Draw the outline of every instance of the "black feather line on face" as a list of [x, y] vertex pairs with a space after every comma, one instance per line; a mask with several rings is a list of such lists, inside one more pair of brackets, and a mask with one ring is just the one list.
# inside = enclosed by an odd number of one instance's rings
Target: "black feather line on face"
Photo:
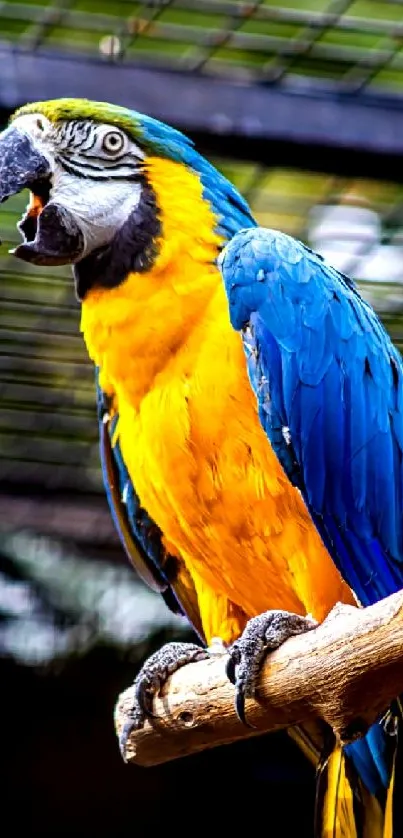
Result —
[[161, 224], [157, 205], [154, 193], [146, 180], [142, 178], [142, 191], [139, 204], [130, 214], [120, 229], [109, 244], [96, 250], [74, 265], [73, 270], [77, 296], [80, 301], [84, 299], [89, 290], [93, 288], [113, 288], [119, 286], [127, 277], [130, 272], [144, 273], [151, 269], [158, 252], [157, 247], [157, 240], [161, 234]]

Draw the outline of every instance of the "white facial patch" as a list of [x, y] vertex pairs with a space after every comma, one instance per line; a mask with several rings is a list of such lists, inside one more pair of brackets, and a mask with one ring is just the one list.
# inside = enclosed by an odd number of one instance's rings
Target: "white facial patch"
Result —
[[53, 129], [53, 125], [46, 117], [39, 113], [32, 113], [28, 114], [23, 114], [13, 120], [12, 125], [20, 130], [24, 131], [35, 139], [41, 140], [46, 142], [46, 137], [49, 137], [52, 133]]
[[33, 140], [35, 147], [48, 159], [53, 171], [54, 156], [52, 152], [53, 145], [52, 140], [55, 136], [55, 132], [54, 127], [48, 119], [39, 113], [25, 114], [20, 116], [13, 120], [12, 126], [25, 133]]
[[132, 210], [138, 206], [141, 198], [141, 185], [136, 182], [115, 179], [97, 181], [71, 174], [65, 171], [60, 165], [56, 164], [50, 196], [50, 200], [63, 206], [71, 212], [81, 229], [83, 234], [85, 243], [84, 256], [99, 247], [108, 244], [129, 216]]

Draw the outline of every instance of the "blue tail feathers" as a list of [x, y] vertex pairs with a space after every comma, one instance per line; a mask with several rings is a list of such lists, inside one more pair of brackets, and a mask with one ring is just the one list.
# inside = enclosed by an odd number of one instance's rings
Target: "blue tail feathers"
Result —
[[380, 724], [376, 722], [368, 731], [365, 737], [350, 744], [345, 747], [345, 752], [351, 761], [357, 773], [369, 791], [374, 795], [378, 795], [388, 788], [391, 772], [391, 765], [390, 750], [388, 747], [388, 735]]

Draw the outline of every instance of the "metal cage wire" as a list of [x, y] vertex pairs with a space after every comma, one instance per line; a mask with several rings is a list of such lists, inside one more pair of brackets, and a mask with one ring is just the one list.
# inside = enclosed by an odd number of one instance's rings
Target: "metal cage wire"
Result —
[[105, 0], [43, 0], [43, 2], [4, 2], [0, 4], [0, 36], [25, 50], [35, 51], [47, 49], [65, 51], [71, 54], [99, 55], [114, 62], [134, 61], [205, 74], [224, 74], [269, 84], [290, 78], [328, 80], [350, 92], [365, 88], [402, 90], [403, 82], [403, 55], [402, 46], [403, 24], [401, 0], [284, 0], [281, 4], [271, 0], [150, 0], [146, 2], [117, 1], [111, 4]]

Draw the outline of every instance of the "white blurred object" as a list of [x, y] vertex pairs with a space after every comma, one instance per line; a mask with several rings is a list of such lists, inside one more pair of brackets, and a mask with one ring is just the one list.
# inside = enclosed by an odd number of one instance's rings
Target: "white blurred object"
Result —
[[11, 657], [27, 665], [43, 665], [73, 654], [82, 654], [96, 644], [109, 643], [120, 649], [133, 651], [153, 634], [163, 630], [178, 635], [189, 630], [189, 624], [185, 618], [174, 614], [168, 609], [160, 596], [146, 587], [128, 564], [120, 566], [103, 561], [89, 560], [57, 540], [26, 531], [15, 533], [0, 532], [2, 540], [2, 554], [12, 561], [12, 566], [28, 578], [23, 582], [10, 580], [0, 570], [0, 657]]
[[394, 282], [399, 283], [403, 281], [403, 246], [390, 244], [384, 245], [381, 241], [381, 222], [377, 212], [361, 206], [341, 204], [337, 205], [316, 206], [310, 213], [310, 241], [312, 248], [318, 252], [335, 268], [350, 275], [354, 278], [371, 282]]
[[120, 40], [118, 36], [112, 35], [109, 35], [102, 37], [99, 43], [99, 50], [102, 55], [109, 57], [116, 57], [120, 55], [122, 49], [122, 45]]

